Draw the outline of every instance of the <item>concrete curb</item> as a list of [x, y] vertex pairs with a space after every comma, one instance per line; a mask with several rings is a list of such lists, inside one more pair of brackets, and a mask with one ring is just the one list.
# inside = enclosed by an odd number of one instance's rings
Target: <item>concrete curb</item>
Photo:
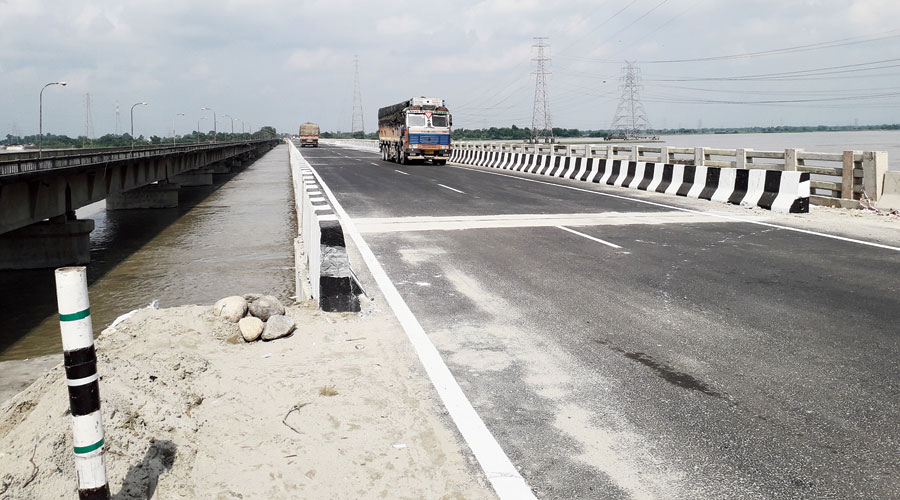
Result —
[[344, 236], [339, 220], [314, 175], [309, 164], [303, 157], [296, 143], [289, 141], [289, 149], [296, 213], [301, 235], [295, 240], [295, 249], [302, 249], [302, 253], [295, 250], [295, 266], [308, 270], [309, 284], [298, 279], [296, 296], [313, 298], [322, 310], [333, 312], [360, 312], [359, 296], [361, 291], [354, 278], [347, 254]]

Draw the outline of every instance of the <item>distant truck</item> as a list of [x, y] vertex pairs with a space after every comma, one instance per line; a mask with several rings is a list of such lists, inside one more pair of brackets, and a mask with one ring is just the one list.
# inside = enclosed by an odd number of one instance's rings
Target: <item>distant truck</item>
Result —
[[451, 153], [451, 134], [452, 118], [442, 98], [415, 97], [394, 105], [380, 108], [378, 113], [379, 123], [379, 143], [382, 159], [406, 164], [414, 160], [431, 160], [434, 165], [445, 165]]
[[314, 123], [307, 122], [300, 125], [299, 133], [300, 139], [301, 147], [308, 146], [313, 147], [317, 147], [319, 138], [320, 130], [319, 126]]

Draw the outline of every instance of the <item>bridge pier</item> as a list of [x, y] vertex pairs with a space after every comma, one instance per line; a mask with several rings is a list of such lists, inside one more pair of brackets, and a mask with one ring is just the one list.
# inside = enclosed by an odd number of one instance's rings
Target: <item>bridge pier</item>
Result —
[[178, 184], [183, 187], [198, 186], [208, 186], [213, 184], [213, 178], [214, 170], [209, 168], [200, 168], [170, 177], [170, 182]]
[[118, 193], [110, 193], [106, 199], [106, 211], [136, 209], [173, 208], [178, 206], [179, 201], [178, 194], [180, 185], [169, 183], [165, 181], [160, 181], [155, 184], [151, 184], [126, 191]]
[[224, 162], [219, 162], [214, 164], [209, 167], [213, 174], [230, 174], [232, 171], [227, 161], [222, 161]]
[[90, 262], [90, 233], [94, 228], [94, 221], [90, 219], [78, 220], [74, 219], [74, 211], [67, 214], [59, 216], [9, 232], [0, 235], [0, 270], [53, 268], [71, 265], [82, 265]]

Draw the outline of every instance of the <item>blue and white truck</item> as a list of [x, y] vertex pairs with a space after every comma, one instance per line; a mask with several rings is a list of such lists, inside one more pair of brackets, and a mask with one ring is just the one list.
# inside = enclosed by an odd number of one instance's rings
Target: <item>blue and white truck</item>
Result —
[[451, 153], [451, 134], [452, 118], [442, 98], [415, 97], [394, 105], [380, 108], [378, 113], [379, 123], [379, 145], [383, 160], [389, 160], [404, 164], [417, 160], [430, 161], [435, 165], [445, 165]]

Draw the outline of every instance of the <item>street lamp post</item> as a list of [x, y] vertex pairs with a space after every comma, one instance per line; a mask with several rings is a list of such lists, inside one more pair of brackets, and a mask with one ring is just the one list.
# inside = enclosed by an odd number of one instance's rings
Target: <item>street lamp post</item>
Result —
[[208, 107], [203, 107], [202, 106], [201, 111], [206, 110], [212, 111], [214, 116], [214, 134], [213, 143], [217, 142], [216, 141], [217, 129], [216, 120], [216, 115], [215, 111]]
[[39, 158], [42, 157], [42, 140], [43, 136], [42, 129], [42, 97], [43, 91], [49, 86], [54, 85], [67, 86], [67, 82], [61, 81], [59, 82], [54, 82], [48, 83], [42, 87], [39, 97]]
[[139, 102], [132, 105], [130, 113], [131, 121], [131, 131], [132, 146], [131, 148], [133, 152], [134, 146], [134, 141], [133, 112], [135, 107], [139, 105], [148, 105], [148, 103], [146, 102]]
[[206, 117], [200, 117], [202, 118], [198, 119], [197, 132], [197, 142], [199, 145], [200, 141], [200, 122]]
[[177, 113], [173, 119], [173, 128], [172, 126], [173, 132], [173, 146], [177, 145], [176, 144], [175, 139], [176, 134], [175, 131], [175, 121], [178, 116], [183, 116], [186, 114], [182, 113]]
[[223, 114], [223, 117], [228, 117], [231, 121], [231, 133], [234, 134], [234, 131], [233, 120], [236, 119], [227, 114]]

